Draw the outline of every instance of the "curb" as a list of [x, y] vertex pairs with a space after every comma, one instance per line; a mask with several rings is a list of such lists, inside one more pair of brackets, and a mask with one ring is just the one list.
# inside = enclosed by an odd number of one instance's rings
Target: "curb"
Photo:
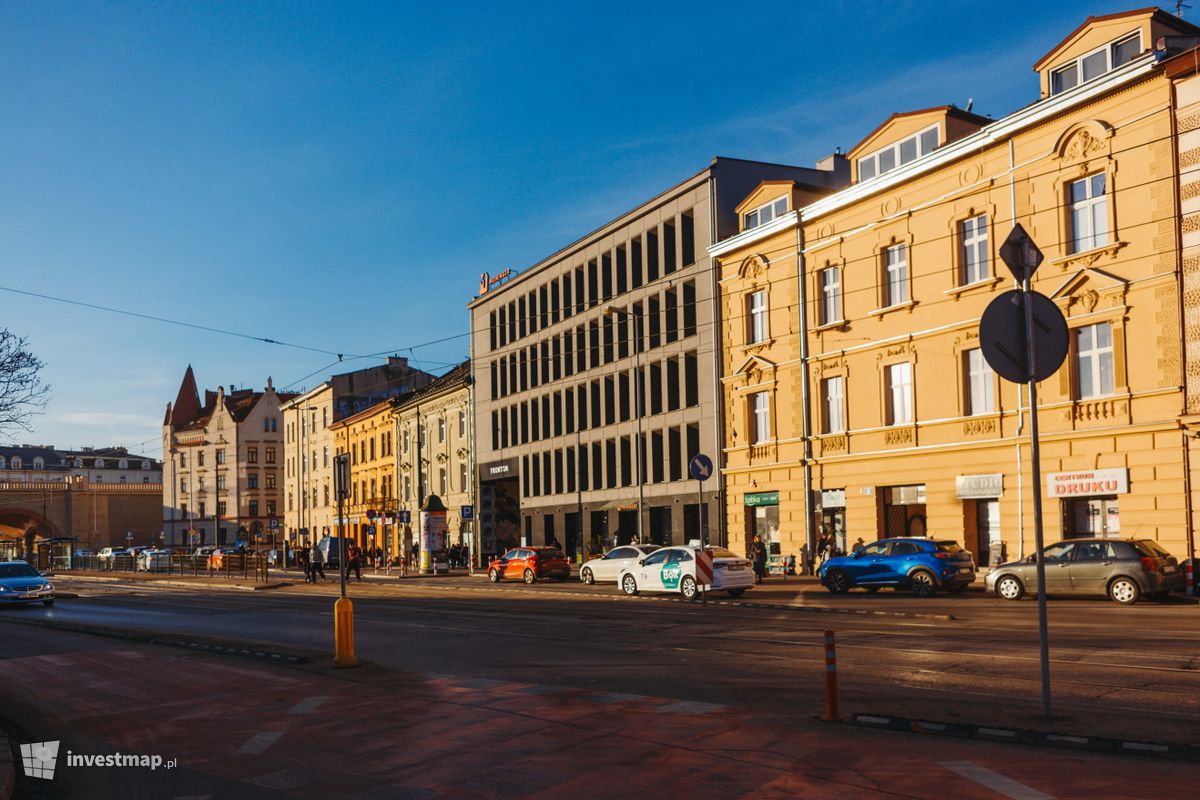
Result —
[[[169, 646], [204, 652], [252, 658], [270, 663], [293, 665], [307, 663], [310, 659], [305, 655], [286, 651], [265, 649], [237, 643], [197, 638], [191, 638], [155, 632], [84, 625], [41, 619], [22, 619], [7, 617], [2, 620], [6, 622], [101, 636], [143, 643]], [[7, 800], [1, 794], [0, 800]]]
[[10, 800], [15, 786], [15, 766], [13, 755], [12, 746], [4, 732], [0, 730], [0, 800]]
[[1052, 747], [1102, 753], [1124, 754], [1181, 761], [1200, 762], [1200, 746], [1132, 740], [1023, 729], [955, 723], [944, 723], [883, 715], [853, 714], [843, 723], [859, 727], [927, 734], [1042, 747]]
[[[66, 575], [60, 576], [59, 580], [68, 580], [112, 584], [113, 583], [149, 588], [165, 586], [174, 588], [211, 589], [222, 591], [261, 591], [281, 588], [292, 585], [290, 582], [277, 582], [249, 585], [240, 585], [216, 583], [213, 579], [204, 579], [203, 583], [198, 580], [192, 582], [173, 580], [164, 580], [152, 578], [147, 579], [107, 577], [84, 575]], [[65, 596], [59, 592], [59, 596]]]

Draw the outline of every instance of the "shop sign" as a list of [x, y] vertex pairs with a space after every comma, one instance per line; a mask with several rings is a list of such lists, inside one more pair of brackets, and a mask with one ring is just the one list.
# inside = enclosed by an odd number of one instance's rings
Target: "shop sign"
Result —
[[985, 475], [961, 475], [956, 477], [956, 494], [959, 499], [989, 499], [1002, 497], [1003, 491], [1003, 474], [987, 474]]
[[744, 496], [744, 505], [753, 507], [778, 505], [779, 501], [779, 491], [772, 492], [750, 493]]
[[1128, 474], [1125, 468], [1089, 470], [1066, 472], [1048, 473], [1046, 478], [1048, 494], [1052, 497], [1098, 496], [1128, 493]]
[[517, 460], [513, 458], [481, 465], [479, 468], [481, 480], [501, 479], [517, 474]]
[[846, 504], [844, 489], [832, 489], [830, 490], [822, 490], [820, 493], [820, 504], [822, 509], [835, 508], [844, 508]]

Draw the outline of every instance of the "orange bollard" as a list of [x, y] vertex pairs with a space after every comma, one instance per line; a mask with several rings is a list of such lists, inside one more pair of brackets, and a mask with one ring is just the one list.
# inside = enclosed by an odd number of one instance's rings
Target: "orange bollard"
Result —
[[827, 629], [824, 633], [825, 661], [826, 708], [824, 721], [836, 722], [841, 720], [838, 707], [837, 669], [834, 631]]

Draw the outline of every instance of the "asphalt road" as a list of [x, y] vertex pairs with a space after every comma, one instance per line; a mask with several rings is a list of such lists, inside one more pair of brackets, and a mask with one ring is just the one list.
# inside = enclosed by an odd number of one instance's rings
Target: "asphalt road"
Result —
[[[822, 631], [836, 630], [843, 711], [902, 715], [935, 720], [1011, 725], [1160, 741], [1191, 742], [1200, 721], [1200, 605], [1145, 603], [1126, 608], [1103, 600], [1052, 601], [1050, 619], [1054, 720], [1040, 719], [1040, 682], [1034, 602], [1005, 602], [980, 592], [924, 600], [893, 592], [832, 597], [812, 584], [771, 585], [745, 598], [796, 606], [788, 610], [622, 597], [610, 586], [489, 584], [479, 579], [462, 578], [354, 583], [358, 658], [415, 674], [456, 675], [624, 692], [738, 705], [782, 722], [821, 714], [824, 704]], [[259, 642], [321, 654], [331, 647], [333, 583], [264, 592], [192, 592], [135, 585], [72, 584], [68, 578], [59, 585], [85, 595], [50, 608], [8, 609], [4, 614]]]

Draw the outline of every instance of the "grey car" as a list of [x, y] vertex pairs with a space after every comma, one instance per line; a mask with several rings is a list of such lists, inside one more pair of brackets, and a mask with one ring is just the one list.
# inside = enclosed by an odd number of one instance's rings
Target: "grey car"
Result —
[[[1183, 589], [1185, 579], [1176, 559], [1155, 541], [1146, 539], [1081, 538], [1059, 542], [1045, 547], [1046, 595], [1104, 595], [1121, 604], [1133, 604], [1142, 596], [1154, 599], [1165, 599], [1171, 591]], [[986, 588], [1009, 600], [1018, 600], [1027, 592], [1037, 592], [1036, 558], [1032, 555], [1024, 559], [1000, 565], [986, 575]]]

